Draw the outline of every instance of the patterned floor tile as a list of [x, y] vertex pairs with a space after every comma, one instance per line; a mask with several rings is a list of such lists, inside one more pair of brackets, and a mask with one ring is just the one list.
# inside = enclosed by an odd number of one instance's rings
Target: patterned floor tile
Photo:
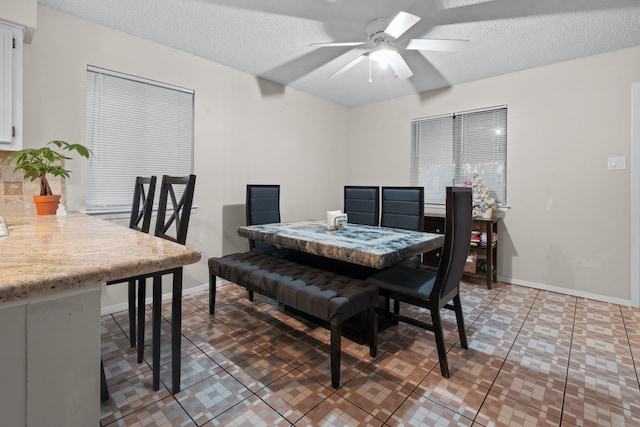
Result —
[[204, 427], [222, 426], [225, 427], [260, 427], [283, 426], [290, 426], [289, 422], [263, 401], [256, 396], [253, 395], [242, 401], [204, 425]]
[[458, 376], [452, 376], [449, 378], [442, 377], [439, 369], [431, 372], [417, 387], [416, 392], [444, 406], [453, 411], [471, 419], [475, 418], [489, 390], [489, 389]]
[[137, 351], [135, 349], [131, 348], [129, 338], [123, 334], [115, 334], [109, 337], [101, 337], [101, 349], [100, 354], [103, 359], [108, 359], [119, 356], [123, 356], [129, 353]]
[[549, 377], [532, 377], [524, 373], [517, 371], [513, 373], [505, 371], [501, 371], [498, 375], [494, 384], [491, 389], [492, 393], [494, 391], [540, 410], [555, 417], [560, 418], [562, 410], [562, 406], [565, 384], [565, 378]]
[[553, 322], [538, 322], [537, 319], [527, 319], [522, 326], [522, 332], [538, 336], [542, 338], [552, 339], [560, 341], [570, 341], [573, 333], [573, 324], [557, 324]]
[[567, 395], [578, 396], [585, 395], [640, 414], [640, 391], [637, 378], [621, 377], [614, 378], [601, 374], [582, 369], [576, 369], [570, 366], [568, 373], [566, 392]]
[[[110, 336], [114, 334], [124, 333], [123, 329], [120, 326], [116, 321], [112, 315], [106, 315], [101, 317], [100, 328], [100, 333], [102, 337], [106, 337]], [[128, 332], [128, 326], [127, 329]]]
[[269, 385], [263, 388], [256, 393], [258, 397], [264, 401], [290, 422], [295, 423], [301, 418], [333, 393], [334, 391], [316, 382], [312, 379], [301, 372], [296, 370], [286, 374]]
[[150, 365], [145, 362], [139, 363], [137, 361], [137, 353], [135, 349], [130, 349], [130, 351], [126, 353], [117, 355], [107, 359], [103, 357], [105, 376], [109, 387], [117, 383], [124, 381], [142, 374], [151, 369]]
[[494, 358], [504, 360], [507, 356], [514, 343], [515, 339], [517, 335], [509, 336], [506, 338], [498, 339], [491, 334], [485, 333], [477, 333], [470, 336], [468, 336], [468, 349], [474, 351], [481, 357], [485, 359]]
[[[329, 388], [331, 387], [331, 369], [330, 365], [331, 359], [326, 354], [321, 354], [309, 360], [299, 367], [298, 370], [311, 378], [315, 381]], [[368, 361], [356, 358], [348, 354], [342, 354], [340, 366], [340, 384], [344, 384], [355, 376], [369, 365]]]
[[429, 399], [418, 393], [412, 393], [391, 416], [384, 425], [392, 427], [411, 426], [419, 427], [428, 426], [446, 427], [447, 426], [472, 426], [472, 421], [464, 416], [449, 409]]
[[217, 363], [224, 368], [230, 365], [234, 365], [264, 350], [249, 338], [242, 335], [231, 335], [226, 339], [219, 341], [212, 345], [201, 345], [201, 349], [211, 358]]
[[631, 355], [623, 352], [619, 354], [613, 353], [606, 355], [595, 353], [580, 351], [572, 351], [572, 356], [569, 365], [574, 368], [587, 370], [612, 377], [626, 377], [635, 378], [636, 372]]
[[621, 321], [618, 324], [614, 323], [598, 323], [584, 320], [586, 321], [576, 321], [574, 324], [574, 335], [577, 336], [581, 335], [586, 336], [598, 336], [603, 338], [614, 337], [624, 340], [627, 335], [625, 328]]
[[403, 357], [390, 351], [383, 354], [372, 364], [367, 368], [405, 387], [413, 389], [418, 385], [437, 364], [436, 359], [428, 359], [421, 361], [415, 359]]
[[161, 385], [160, 390], [156, 392], [152, 387], [152, 374], [150, 370], [131, 378], [127, 381], [118, 383], [109, 387], [109, 393], [110, 397], [108, 401], [101, 404], [101, 423], [106, 425], [136, 411], [144, 408], [153, 403], [161, 400], [170, 395], [169, 391]]
[[[160, 365], [162, 366], [171, 362], [171, 351], [172, 339], [168, 337], [160, 342]], [[196, 352], [200, 349], [182, 335], [181, 342], [181, 358]], [[144, 358], [150, 365], [152, 362], [152, 343], [150, 339], [146, 344], [144, 354]]]
[[336, 394], [332, 394], [295, 423], [296, 427], [301, 426], [307, 426], [311, 427], [320, 426], [347, 426], [354, 427], [358, 426], [369, 427], [377, 427], [382, 426], [382, 422], [347, 400]]
[[263, 349], [262, 351], [227, 368], [227, 371], [252, 391], [255, 392], [272, 383], [287, 373], [293, 371], [294, 367]]
[[371, 370], [365, 369], [355, 377], [340, 388], [336, 393], [367, 412], [382, 421], [386, 420], [400, 405], [405, 400], [412, 390], [401, 385]]
[[620, 426], [629, 426], [640, 425], [640, 414], [629, 411], [617, 406], [580, 393], [576, 394], [568, 392], [565, 396], [563, 415], [563, 421], [565, 420], [579, 426], [591, 426], [598, 427], [609, 426], [613, 427]]
[[251, 395], [251, 392], [232, 376], [224, 371], [218, 371], [206, 379], [190, 387], [182, 389], [175, 397], [181, 405], [198, 425], [202, 425], [223, 413]]
[[556, 378], [565, 381], [568, 367], [568, 358], [546, 357], [527, 351], [522, 347], [518, 348], [514, 347], [510, 352], [501, 371], [509, 373], [511, 375], [515, 375], [516, 371], [531, 377], [550, 378]]
[[[222, 368], [213, 361], [203, 352], [199, 350], [182, 357], [181, 363], [181, 388], [187, 388], [206, 379], [222, 370]], [[171, 364], [162, 365], [161, 372], [161, 379], [168, 381], [171, 377]]]
[[[102, 352], [111, 399], [101, 406], [102, 425], [297, 425], [359, 425], [388, 426], [421, 425], [503, 426], [519, 425], [603, 426], [640, 425], [640, 391], [637, 374], [640, 370], [640, 309], [499, 283], [491, 291], [481, 284], [460, 284], [469, 349], [459, 347], [454, 313], [442, 310], [451, 378], [441, 378], [433, 333], [402, 323], [378, 332], [378, 357], [371, 358], [368, 346], [342, 338], [341, 388], [334, 390], [330, 385], [329, 331], [281, 309], [275, 301], [258, 295], [250, 302], [244, 288], [229, 283], [218, 287], [215, 316], [208, 315], [208, 292], [201, 292], [183, 297], [182, 330], [183, 334], [182, 391], [172, 398], [163, 382], [160, 392], [152, 391], [149, 363], [137, 364], [128, 340], [128, 315], [125, 311], [101, 317]], [[163, 303], [162, 335], [165, 346], [170, 335], [170, 302]], [[169, 348], [163, 348], [162, 379], [169, 378]], [[403, 304], [404, 312], [430, 319], [425, 310]], [[149, 347], [151, 309], [145, 311]]]
[[[451, 376], [459, 377], [475, 383], [487, 389], [491, 387], [495, 379], [503, 364], [503, 360], [489, 356], [488, 358], [483, 354], [470, 349], [454, 348], [447, 355], [449, 366]], [[434, 371], [439, 372], [440, 367], [436, 364]]]
[[519, 334], [511, 351], [520, 352], [525, 351], [541, 357], [550, 358], [565, 366], [567, 366], [571, 348], [571, 341], [560, 339], [541, 336], [528, 332], [524, 332]]
[[483, 404], [475, 421], [482, 426], [501, 427], [507, 427], [520, 426], [525, 427], [554, 426], [556, 427], [560, 425], [560, 419], [541, 410], [520, 402], [507, 396], [499, 394], [498, 392], [490, 391], [487, 398]]
[[597, 354], [610, 357], [611, 356], [619, 355], [629, 357], [631, 357], [631, 352], [629, 340], [626, 336], [622, 337], [594, 335], [587, 335], [575, 334], [571, 344], [573, 351], [579, 353]]
[[135, 412], [108, 425], [109, 427], [122, 426], [129, 426], [178, 427], [195, 427], [197, 426], [182, 407], [177, 403], [173, 397], [169, 396], [140, 410]]

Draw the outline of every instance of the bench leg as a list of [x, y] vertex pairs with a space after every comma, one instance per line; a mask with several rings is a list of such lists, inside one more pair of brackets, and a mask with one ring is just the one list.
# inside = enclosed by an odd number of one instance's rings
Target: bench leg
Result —
[[336, 389], [340, 387], [340, 370], [341, 348], [341, 342], [342, 328], [341, 324], [337, 325], [330, 324], [330, 353], [331, 361], [330, 359], [331, 369], [331, 379], [332, 387]]
[[209, 283], [209, 314], [213, 315], [214, 313], [215, 308], [216, 290], [216, 276], [212, 274], [210, 274]]
[[253, 301], [254, 299], [254, 291], [250, 290], [248, 290], [248, 297], [249, 301]]
[[377, 319], [376, 308], [377, 307], [373, 306], [368, 309], [368, 341], [370, 348], [370, 357], [377, 357], [377, 333], [378, 321]]

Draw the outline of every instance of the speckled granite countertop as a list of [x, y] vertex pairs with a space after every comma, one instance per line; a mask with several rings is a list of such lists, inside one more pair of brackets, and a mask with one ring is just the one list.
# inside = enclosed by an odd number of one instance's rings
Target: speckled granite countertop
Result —
[[444, 241], [443, 235], [390, 228], [369, 226], [354, 224], [348, 224], [346, 230], [328, 230], [324, 221], [301, 221], [299, 222], [269, 224], [239, 227], [238, 234], [242, 237], [265, 242], [277, 246], [301, 251], [330, 258], [370, 267], [381, 269], [395, 264], [407, 258], [421, 253], [428, 252], [441, 247]]
[[2, 209], [0, 215], [5, 217], [9, 232], [8, 237], [0, 237], [0, 303], [52, 293], [61, 290], [77, 288], [98, 283], [172, 268], [197, 262], [202, 257], [197, 250], [80, 213], [71, 213], [65, 217], [58, 217], [54, 215], [38, 216], [28, 211]]

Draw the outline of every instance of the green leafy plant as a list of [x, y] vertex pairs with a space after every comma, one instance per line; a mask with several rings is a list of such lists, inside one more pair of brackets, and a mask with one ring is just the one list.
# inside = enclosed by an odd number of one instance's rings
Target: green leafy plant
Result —
[[[58, 177], [70, 178], [70, 170], [63, 168], [63, 161], [72, 158], [65, 155], [62, 151], [77, 152], [81, 157], [89, 158], [92, 153], [91, 150], [80, 144], [70, 144], [64, 141], [56, 140], [48, 142], [46, 146], [36, 149], [29, 148], [14, 152], [8, 155], [1, 163], [10, 163], [15, 161], [16, 165], [13, 171], [23, 170], [24, 178], [33, 181], [40, 179], [40, 196], [52, 195], [52, 191], [47, 179], [47, 174]], [[50, 145], [58, 148], [59, 150], [49, 147]]]

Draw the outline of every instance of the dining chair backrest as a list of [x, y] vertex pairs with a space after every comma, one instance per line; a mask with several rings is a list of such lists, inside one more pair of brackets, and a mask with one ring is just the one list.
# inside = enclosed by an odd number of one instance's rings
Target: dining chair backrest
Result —
[[348, 217], [348, 222], [353, 223], [374, 226], [379, 226], [379, 187], [375, 186], [344, 186], [344, 211]]
[[181, 177], [163, 175], [158, 206], [155, 234], [155, 236], [179, 243], [184, 245], [186, 241], [192, 206], [195, 186], [196, 176], [192, 175]]
[[416, 231], [423, 231], [424, 217], [424, 187], [382, 187], [382, 203], [381, 226], [411, 230]]
[[[258, 225], [272, 223], [277, 223], [281, 222], [280, 209], [280, 185], [268, 185], [248, 184], [246, 188], [246, 225]], [[256, 248], [256, 241], [249, 239], [249, 245], [251, 250]], [[258, 242], [259, 246], [264, 246], [262, 243]]]
[[465, 187], [446, 187], [446, 212], [444, 242], [432, 296], [432, 300], [439, 299], [442, 308], [452, 297], [458, 293], [458, 289], [463, 273], [470, 246], [470, 240], [472, 229], [472, 189]]
[[[146, 233], [148, 233], [150, 229], [153, 206], [157, 176], [152, 176], [150, 177], [137, 177], [135, 183], [132, 207], [129, 226], [131, 228]], [[147, 187], [145, 191], [145, 186]]]
[[258, 185], [248, 184], [246, 191], [246, 219], [247, 225], [258, 225], [272, 223], [277, 223], [281, 221], [279, 204], [280, 200], [280, 185]]

